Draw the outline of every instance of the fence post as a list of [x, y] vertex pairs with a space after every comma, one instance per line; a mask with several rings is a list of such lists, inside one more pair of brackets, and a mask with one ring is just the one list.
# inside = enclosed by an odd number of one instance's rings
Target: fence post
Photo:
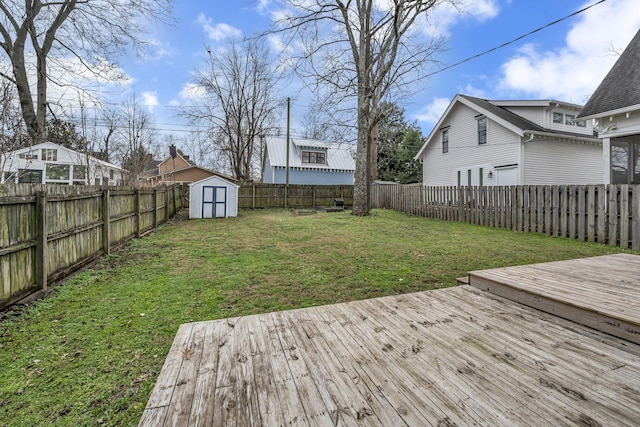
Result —
[[103, 247], [103, 251], [105, 255], [110, 255], [110, 192], [108, 188], [103, 189], [103, 202], [102, 207], [103, 227], [102, 231]]
[[141, 233], [141, 225], [140, 204], [140, 190], [141, 189], [137, 188], [135, 189], [134, 202], [135, 215], [136, 225], [136, 237], [139, 238]]
[[176, 185], [175, 183], [172, 187], [172, 191], [173, 207], [174, 207], [173, 214], [174, 216], [177, 212], [177, 208], [176, 193]]
[[43, 290], [47, 288], [47, 221], [46, 214], [47, 196], [46, 191], [38, 191], [36, 199], [36, 224], [37, 228], [36, 249], [36, 284], [39, 289]]
[[154, 190], [153, 204], [154, 206], [154, 229], [158, 227], [158, 199], [159, 189], [156, 187]]
[[631, 248], [634, 250], [640, 250], [640, 185], [635, 185], [630, 187], [633, 193], [631, 196], [632, 204], [632, 223], [631, 227], [632, 231], [632, 239]]
[[170, 210], [169, 195], [169, 191], [168, 187], [164, 187], [164, 191], [165, 211], [165, 222], [169, 219], [170, 215]]
[[255, 184], [253, 184], [252, 187], [252, 209], [255, 209], [256, 207], [255, 193], [256, 189], [255, 188]]

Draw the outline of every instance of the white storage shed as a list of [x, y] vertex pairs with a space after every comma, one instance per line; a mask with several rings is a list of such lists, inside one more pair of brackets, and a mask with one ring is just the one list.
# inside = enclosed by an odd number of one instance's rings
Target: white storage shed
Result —
[[189, 218], [216, 218], [233, 217], [237, 216], [238, 206], [238, 185], [217, 176], [212, 176], [190, 184], [190, 193]]

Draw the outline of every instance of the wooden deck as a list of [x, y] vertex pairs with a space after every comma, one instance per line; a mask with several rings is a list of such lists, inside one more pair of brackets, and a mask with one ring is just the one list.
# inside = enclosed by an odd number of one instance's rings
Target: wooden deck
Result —
[[625, 254], [612, 255], [563, 261], [469, 272], [469, 283], [473, 286], [555, 315], [559, 316], [630, 341], [640, 344], [640, 256]]
[[[139, 426], [272, 426], [285, 425], [444, 426], [637, 425], [640, 418], [640, 346], [466, 285], [448, 289], [230, 319], [181, 325]], [[631, 313], [637, 301], [625, 294], [615, 300]], [[623, 265], [626, 259], [614, 257], [612, 278], [618, 278], [619, 259]], [[624, 284], [638, 283], [637, 273]]]

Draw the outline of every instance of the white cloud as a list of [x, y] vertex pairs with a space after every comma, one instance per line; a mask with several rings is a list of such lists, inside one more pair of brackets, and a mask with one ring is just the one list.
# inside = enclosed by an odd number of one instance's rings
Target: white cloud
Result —
[[420, 122], [429, 124], [434, 125], [439, 120], [446, 109], [449, 105], [451, 101], [449, 98], [442, 98], [434, 97], [431, 103], [425, 106], [418, 111], [415, 115], [415, 119]]
[[149, 51], [145, 53], [144, 58], [148, 60], [160, 60], [166, 58], [171, 58], [174, 54], [173, 50], [169, 47], [165, 47], [161, 41], [156, 39], [152, 39], [147, 41], [149, 47]]
[[450, 28], [463, 19], [470, 19], [482, 22], [486, 21], [495, 17], [499, 14], [500, 8], [497, 0], [470, 0], [465, 3], [462, 8], [453, 6], [451, 3], [442, 3], [434, 10], [429, 19], [429, 24], [424, 27], [426, 32], [431, 33], [437, 36], [447, 36], [450, 32]]
[[544, 98], [551, 98], [578, 103], [584, 103], [616, 61], [617, 57], [611, 50], [621, 51], [635, 34], [640, 26], [640, 16], [637, 12], [637, 0], [619, 0], [600, 4], [580, 15], [579, 20], [567, 34], [564, 47], [554, 50], [543, 50], [540, 46], [529, 44], [521, 48], [516, 55], [507, 61], [501, 68], [501, 75], [498, 87], [504, 93], [514, 96], [532, 96]]
[[192, 99], [200, 99], [206, 97], [206, 89], [200, 85], [192, 83], [187, 83], [182, 89], [179, 94], [179, 98], [187, 100]]
[[197, 19], [197, 23], [199, 23], [207, 34], [209, 38], [215, 41], [220, 41], [226, 39], [237, 38], [242, 35], [242, 31], [228, 24], [224, 23], [213, 24], [213, 20], [204, 16], [204, 14], [200, 14]]
[[486, 91], [482, 89], [475, 87], [472, 84], [468, 83], [464, 86], [459, 86], [458, 89], [458, 93], [475, 97], [486, 99], [487, 97]]
[[142, 99], [142, 104], [146, 106], [150, 112], [152, 112], [154, 108], [160, 105], [158, 99], [157, 94], [154, 92], [144, 92], [142, 93], [143, 101]]

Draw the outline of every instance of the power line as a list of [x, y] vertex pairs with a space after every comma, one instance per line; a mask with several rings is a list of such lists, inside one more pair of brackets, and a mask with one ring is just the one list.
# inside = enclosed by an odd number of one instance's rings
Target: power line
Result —
[[441, 69], [428, 74], [424, 76], [426, 78], [443, 72], [485, 55], [510, 45], [529, 36], [559, 23], [582, 13], [608, 0], [600, 0], [593, 4], [568, 15], [562, 18], [558, 19], [543, 26], [535, 29], [514, 39], [492, 48], [445, 67]]

